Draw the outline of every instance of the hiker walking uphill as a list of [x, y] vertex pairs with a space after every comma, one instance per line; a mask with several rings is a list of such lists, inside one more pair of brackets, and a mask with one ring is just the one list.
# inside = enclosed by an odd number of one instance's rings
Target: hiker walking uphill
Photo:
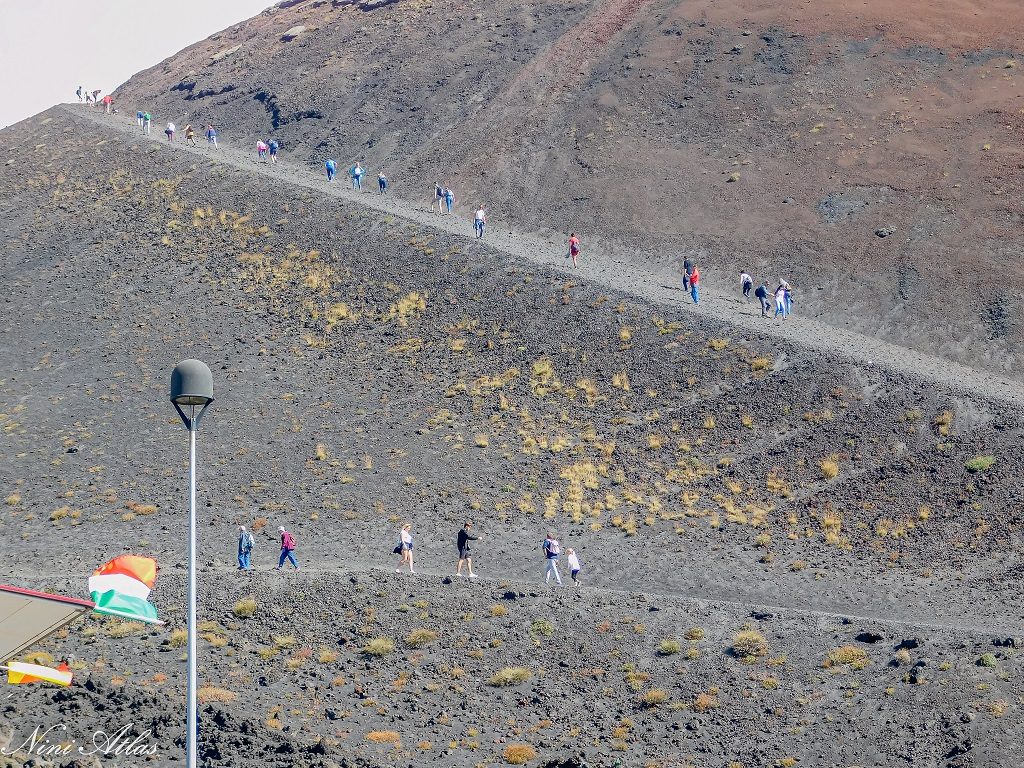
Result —
[[361, 182], [364, 172], [359, 162], [356, 162], [350, 172], [352, 180], [352, 190], [361, 191]]
[[438, 215], [439, 214], [443, 213], [444, 197], [444, 188], [439, 183], [435, 182], [433, 195], [431, 203], [431, 210], [433, 213], [433, 207], [436, 203]]
[[750, 301], [750, 295], [753, 285], [753, 278], [745, 271], [741, 271], [740, 277], [742, 293], [745, 299], [749, 303]]
[[456, 576], [461, 576], [464, 563], [468, 566], [468, 578], [476, 578], [472, 568], [472, 557], [471, 553], [470, 542], [479, 540], [481, 537], [472, 533], [471, 530], [473, 525], [472, 521], [467, 520], [457, 536], [457, 546], [459, 555]]
[[682, 284], [684, 292], [689, 290], [689, 279], [694, 267], [693, 261], [688, 256], [683, 263], [683, 271]]
[[558, 585], [562, 584], [558, 568], [558, 564], [560, 557], [560, 545], [550, 532], [547, 535], [542, 547], [546, 562], [545, 575], [545, 584], [549, 584], [552, 576], [553, 575]]
[[164, 132], [166, 136], [169, 143], [173, 142], [176, 129], [174, 122], [168, 122]]
[[267, 144], [261, 139], [257, 141], [256, 146], [259, 160], [265, 160], [267, 155], [268, 149]]
[[383, 170], [381, 170], [378, 175], [379, 195], [383, 196], [387, 192], [388, 184], [388, 180]]
[[191, 124], [187, 124], [185, 128], [185, 140], [187, 145], [192, 146], [197, 146], [195, 138], [195, 132]]
[[110, 114], [112, 107], [112, 96], [108, 95], [103, 96], [102, 102], [104, 106], [104, 110], [106, 114]]
[[151, 127], [152, 117], [149, 112], [143, 112], [143, 132], [146, 136], [151, 134]]
[[578, 267], [578, 258], [580, 250], [580, 243], [575, 233], [574, 232], [570, 234], [568, 243], [569, 247], [568, 255], [572, 260], [574, 267]]
[[474, 221], [474, 229], [476, 233], [476, 237], [480, 239], [483, 237], [486, 224], [486, 213], [484, 208], [482, 205], [476, 210]]
[[453, 190], [449, 187], [445, 187], [443, 191], [446, 213], [452, 214], [455, 202], [455, 195]]
[[762, 282], [755, 292], [755, 297], [759, 300], [761, 307], [761, 317], [768, 317], [768, 312], [770, 308], [769, 295], [769, 291], [767, 282]]
[[294, 552], [296, 545], [293, 535], [281, 525], [278, 529], [281, 539], [281, 551], [278, 565], [276, 569], [281, 570], [287, 559], [293, 565], [295, 570], [299, 570], [299, 566], [295, 557]]
[[336, 163], [332, 159], [328, 159], [325, 163], [326, 174], [328, 182], [332, 182], [335, 177], [336, 173]]
[[279, 149], [279, 145], [276, 139], [271, 139], [268, 143], [268, 149], [270, 160], [272, 164], [276, 164]]
[[785, 288], [781, 283], [776, 289], [774, 294], [775, 304], [775, 312], [773, 318], [778, 318], [780, 313], [785, 321], [786, 318], [785, 303]]
[[83, 88], [82, 86], [78, 86], [76, 93], [79, 102], [80, 104], [83, 100]]
[[218, 148], [217, 141], [218, 133], [216, 129], [212, 124], [208, 124], [206, 132], [206, 136], [208, 143], [212, 145], [214, 148]]
[[395, 551], [401, 555], [401, 562], [395, 573], [401, 572], [401, 565], [408, 564], [410, 574], [415, 575], [413, 559], [413, 540], [411, 532], [411, 523], [406, 523], [402, 528], [400, 532], [400, 539]]
[[574, 585], [577, 589], [580, 585], [579, 576], [581, 569], [581, 564], [577, 555], [574, 549], [568, 547], [567, 552], [567, 563], [570, 570], [570, 574]]
[[689, 276], [690, 291], [693, 302], [695, 305], [699, 303], [699, 288], [700, 274], [698, 268], [694, 266]]
[[245, 526], [239, 526], [238, 549], [238, 569], [243, 570], [251, 570], [251, 553], [254, 547], [254, 538], [250, 532], [248, 532]]

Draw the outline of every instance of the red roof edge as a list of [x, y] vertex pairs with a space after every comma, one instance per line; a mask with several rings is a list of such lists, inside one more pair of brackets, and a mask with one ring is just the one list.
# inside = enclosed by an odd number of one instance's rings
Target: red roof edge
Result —
[[61, 596], [17, 587], [0, 584], [0, 591], [23, 595], [52, 601], [65, 604], [75, 605], [90, 609], [94, 607], [94, 603], [92, 601], [76, 598]]

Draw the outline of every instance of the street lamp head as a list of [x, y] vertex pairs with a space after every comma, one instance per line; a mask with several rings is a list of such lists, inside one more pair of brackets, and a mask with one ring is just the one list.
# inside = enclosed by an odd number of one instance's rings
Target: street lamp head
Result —
[[195, 359], [181, 361], [174, 369], [171, 376], [170, 399], [174, 404], [181, 406], [205, 406], [214, 400], [213, 393], [213, 380], [211, 371], [205, 363]]

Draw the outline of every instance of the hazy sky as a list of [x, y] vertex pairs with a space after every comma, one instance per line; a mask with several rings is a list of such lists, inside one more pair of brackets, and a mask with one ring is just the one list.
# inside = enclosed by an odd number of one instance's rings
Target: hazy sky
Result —
[[84, 90], [110, 92], [137, 72], [159, 62], [187, 46], [273, 5], [276, 0], [173, 0], [167, 3], [156, 0], [0, 0], [0, 127], [8, 126], [60, 102], [77, 101], [75, 91], [80, 84]]

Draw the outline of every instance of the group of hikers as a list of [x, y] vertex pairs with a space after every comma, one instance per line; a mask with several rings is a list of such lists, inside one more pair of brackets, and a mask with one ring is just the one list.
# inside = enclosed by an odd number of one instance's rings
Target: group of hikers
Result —
[[[783, 320], [788, 319], [792, 311], [792, 288], [788, 281], [780, 277], [778, 285], [774, 291], [769, 290], [768, 281], [763, 281], [753, 293], [760, 303], [761, 317], [769, 317], [769, 311], [773, 302], [775, 307], [773, 318], [777, 318], [781, 316]], [[755, 280], [745, 271], [741, 271], [740, 277], [742, 294], [748, 303], [750, 302], [750, 295]]]
[[[760, 304], [762, 317], [789, 319], [792, 312], [792, 286], [782, 278], [773, 292], [764, 281], [753, 291], [754, 280], [745, 270], [740, 275], [742, 295], [750, 303], [752, 292]], [[452, 214], [457, 201], [454, 190], [448, 185], [435, 182], [430, 204], [432, 212], [436, 204], [437, 214]], [[683, 264], [682, 289], [689, 293], [694, 305], [700, 302], [700, 272], [692, 257], [685, 257]], [[256, 140], [257, 159], [276, 165], [281, 144], [273, 138], [268, 141]], [[487, 222], [487, 211], [482, 203], [476, 208], [473, 218], [474, 233], [477, 239], [483, 238]], [[361, 191], [365, 171], [360, 161], [356, 161], [348, 170], [353, 191]], [[572, 232], [569, 237], [566, 257], [572, 261], [574, 267], [578, 267], [581, 245], [576, 233]], [[136, 115], [138, 125], [144, 134], [149, 135], [151, 131], [152, 115], [147, 111], [138, 110]], [[334, 159], [327, 159], [324, 165], [328, 182], [334, 182], [339, 167]], [[98, 104], [99, 89], [87, 94], [80, 85], [76, 93], [79, 100]], [[217, 149], [218, 131], [211, 122], [206, 126], [205, 135], [208, 144]], [[389, 180], [383, 169], [378, 172], [378, 194], [382, 196], [388, 192]], [[184, 130], [186, 144], [196, 147], [195, 129], [189, 123]], [[168, 143], [173, 143], [177, 130], [175, 124], [169, 121], [164, 130]], [[112, 97], [108, 95], [101, 100], [109, 114], [112, 110]], [[769, 313], [774, 305], [774, 314]]]
[[[792, 312], [792, 288], [789, 282], [780, 277], [777, 288], [773, 291], [769, 289], [767, 281], [762, 281], [761, 285], [753, 292], [760, 304], [762, 317], [769, 317], [769, 312], [773, 304], [775, 308], [773, 319], [781, 316], [783, 320], [788, 319]], [[688, 291], [694, 304], [698, 304], [700, 297], [700, 272], [696, 264], [690, 257], [685, 257], [683, 264], [682, 289]], [[745, 270], [740, 273], [741, 292], [745, 300], [749, 303], [755, 279]]]
[[[478, 541], [483, 537], [473, 532], [473, 520], [466, 520], [456, 536], [456, 545], [458, 556], [455, 577], [461, 577], [465, 566], [467, 578], [476, 579], [472, 564], [472, 542]], [[563, 583], [559, 569], [562, 553], [561, 544], [552, 532], [547, 532], [541, 548], [545, 564], [545, 584], [550, 584], [552, 577], [559, 586]], [[414, 543], [411, 523], [405, 523], [400, 530], [398, 541], [392, 552], [402, 557], [395, 573], [401, 573], [405, 566], [411, 575], [416, 575], [414, 564]], [[252, 553], [255, 546], [255, 536], [243, 525], [238, 525], [237, 558], [239, 570], [252, 570]], [[290, 562], [296, 572], [300, 568], [295, 554], [296, 540], [292, 533], [280, 525], [278, 532], [280, 543], [280, 552], [276, 570], [281, 570], [286, 562]], [[575, 549], [567, 548], [564, 552], [573, 585], [579, 588], [580, 582], [581, 563]]]
[[[362, 191], [362, 180], [366, 172], [358, 160], [349, 170], [349, 174], [353, 190], [358, 191]], [[378, 172], [378, 194], [383, 195], [387, 193], [389, 181], [383, 169]], [[325, 163], [326, 173], [328, 182], [333, 182], [337, 172], [337, 163], [332, 159], [328, 159]]]
[[84, 102], [96, 106], [103, 105], [105, 113], [109, 114], [116, 111], [113, 107], [113, 97], [109, 94], [105, 95], [101, 100], [98, 95], [102, 92], [101, 89], [96, 89], [90, 92], [84, 90], [82, 85], [77, 87], [76, 95], [80, 103]]

